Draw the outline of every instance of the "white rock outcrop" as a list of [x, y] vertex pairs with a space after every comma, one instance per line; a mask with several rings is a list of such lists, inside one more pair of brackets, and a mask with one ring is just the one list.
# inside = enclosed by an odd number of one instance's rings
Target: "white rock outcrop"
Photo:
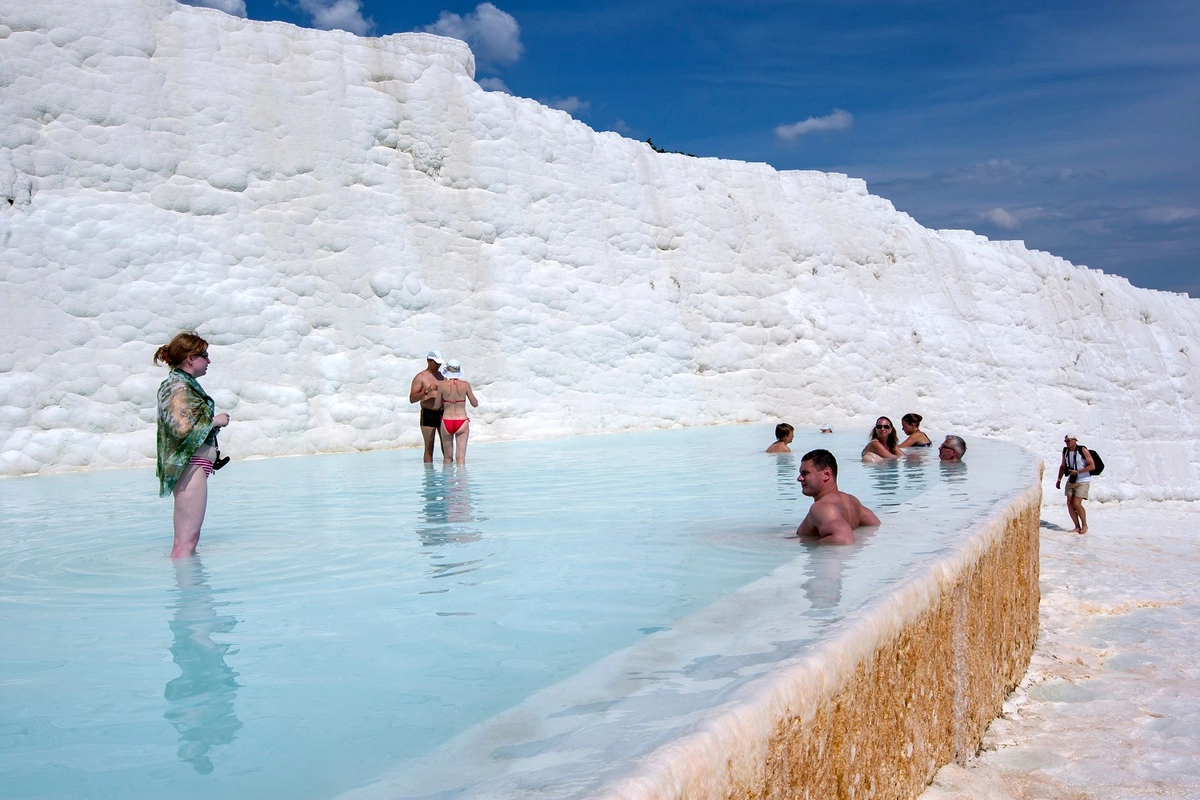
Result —
[[799, 426], [861, 424], [879, 414], [923, 413], [927, 432], [1004, 437], [1044, 453], [1053, 471], [1067, 429], [1101, 451], [1109, 465], [1097, 497], [1200, 498], [1198, 466], [1200, 302], [1146, 289], [1011, 242], [993, 242], [964, 231], [929, 231], [847, 176], [657, 153], [644, 144], [591, 129], [564, 113], [475, 84], [473, 56], [461, 42], [418, 33], [369, 38], [252, 21], [165, 0], [0, 0], [0, 475], [148, 464], [154, 457], [154, 391], [165, 372], [150, 357], [178, 329], [195, 328], [210, 341], [214, 365], [203, 383], [233, 419], [223, 444], [239, 457], [409, 446], [420, 440], [407, 386], [431, 347], [463, 360], [479, 395], [478, 440], [785, 418]]

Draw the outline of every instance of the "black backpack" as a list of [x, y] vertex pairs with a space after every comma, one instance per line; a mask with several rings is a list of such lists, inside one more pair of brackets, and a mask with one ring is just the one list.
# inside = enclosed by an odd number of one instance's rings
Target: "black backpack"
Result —
[[[1103, 460], [1097, 451], [1081, 445], [1076, 446], [1085, 449], [1091, 454], [1095, 468], [1090, 473], [1091, 476], [1099, 476], [1103, 471], [1105, 467]], [[1067, 451], [1065, 446], [1063, 449], [1064, 464]]]

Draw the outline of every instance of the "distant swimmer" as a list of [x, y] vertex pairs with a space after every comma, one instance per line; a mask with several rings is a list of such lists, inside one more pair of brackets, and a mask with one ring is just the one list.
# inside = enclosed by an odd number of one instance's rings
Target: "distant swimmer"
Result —
[[954, 435], [948, 435], [939, 447], [938, 451], [940, 460], [946, 462], [957, 462], [961, 461], [965, 453], [967, 447], [965, 442], [961, 437]]
[[901, 449], [914, 447], [919, 448], [928, 448], [932, 446], [932, 442], [926, 434], [919, 427], [923, 419], [921, 415], [913, 413], [906, 413], [902, 418], [902, 428], [907, 438], [897, 446]]
[[822, 543], [835, 544], [851, 544], [855, 542], [854, 529], [865, 526], [872, 527], [880, 525], [879, 519], [854, 496], [839, 490], [837, 483], [837, 463], [835, 458], [828, 450], [818, 449], [806, 453], [802, 458], [798, 480], [801, 485], [803, 494], [814, 499], [814, 503], [797, 530], [797, 535], [803, 538], [813, 538]]
[[794, 430], [793, 426], [787, 423], [779, 423], [775, 429], [776, 441], [766, 449], [766, 453], [791, 453], [789, 445], [794, 440]]
[[869, 463], [895, 459], [902, 456], [897, 446], [897, 435], [891, 420], [887, 417], [879, 417], [872, 432], [870, 440], [862, 452], [862, 460]]
[[217, 466], [217, 431], [230, 423], [228, 413], [215, 414], [215, 402], [203, 390], [196, 379], [205, 375], [210, 364], [207, 342], [193, 331], [183, 331], [155, 352], [152, 362], [165, 364], [171, 370], [157, 392], [157, 476], [160, 480], [160, 496], [174, 495], [172, 560], [194, 555], [198, 542], [207, 506], [207, 479]]
[[435, 436], [440, 437], [442, 410], [436, 403], [438, 392], [438, 384], [442, 377], [440, 370], [443, 360], [441, 355], [436, 351], [432, 351], [427, 354], [427, 366], [412, 379], [409, 400], [410, 404], [421, 403], [420, 425], [424, 446], [423, 462], [432, 464]]
[[439, 390], [435, 402], [444, 411], [441, 422], [441, 443], [444, 463], [449, 463], [453, 460], [460, 465], [465, 463], [470, 428], [465, 405], [469, 401], [472, 407], [478, 407], [478, 402], [473, 392], [471, 384], [467, 381], [457, 360], [451, 359], [446, 364], [443, 372], [444, 380], [438, 384]]

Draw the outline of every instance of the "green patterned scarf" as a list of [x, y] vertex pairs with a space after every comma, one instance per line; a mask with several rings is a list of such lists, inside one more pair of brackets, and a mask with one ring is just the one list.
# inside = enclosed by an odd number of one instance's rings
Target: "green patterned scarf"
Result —
[[215, 431], [213, 424], [215, 403], [203, 390], [193, 376], [179, 369], [173, 369], [158, 389], [157, 426], [157, 475], [160, 480], [160, 496], [169, 496], [195, 451], [211, 438], [215, 445]]

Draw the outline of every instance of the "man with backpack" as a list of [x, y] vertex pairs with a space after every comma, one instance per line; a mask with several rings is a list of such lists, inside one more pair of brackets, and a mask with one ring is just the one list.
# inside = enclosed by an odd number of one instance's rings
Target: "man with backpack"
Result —
[[1096, 467], [1093, 457], [1086, 447], [1078, 445], [1076, 437], [1069, 435], [1064, 438], [1065, 445], [1056, 482], [1056, 488], [1061, 488], [1063, 476], [1067, 476], [1067, 484], [1065, 493], [1069, 515], [1075, 526], [1072, 533], [1086, 534], [1088, 530], [1086, 514], [1082, 501], [1087, 500], [1092, 472]]

